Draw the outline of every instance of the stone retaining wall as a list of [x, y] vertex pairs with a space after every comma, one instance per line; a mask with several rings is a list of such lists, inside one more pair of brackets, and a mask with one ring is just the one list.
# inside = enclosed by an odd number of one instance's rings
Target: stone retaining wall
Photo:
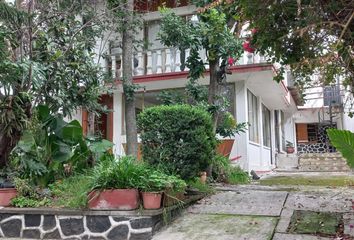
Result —
[[[82, 240], [148, 240], [152, 238], [153, 233], [165, 224], [178, 216], [184, 208], [181, 206], [173, 206], [167, 208], [155, 210], [117, 211], [88, 211], [57, 209], [38, 209], [4, 208], [0, 209], [0, 237], [5, 239], [14, 238], [37, 239], [59, 239]], [[186, 199], [184, 206], [188, 205], [203, 197], [202, 195], [197, 195]]]
[[0, 215], [0, 236], [6, 238], [18, 238], [41, 239], [85, 239], [130, 240], [151, 239], [153, 230], [156, 229], [161, 222], [161, 218], [152, 216], [146, 217], [132, 217], [110, 216], [97, 215], [95, 216], [78, 216], [26, 214], [12, 214], [4, 213]]

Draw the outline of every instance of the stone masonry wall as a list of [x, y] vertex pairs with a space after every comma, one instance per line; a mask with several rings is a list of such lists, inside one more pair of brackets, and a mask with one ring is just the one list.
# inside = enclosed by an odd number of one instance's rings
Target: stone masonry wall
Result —
[[152, 233], [162, 221], [160, 216], [125, 217], [121, 216], [104, 216], [97, 215], [75, 216], [48, 215], [42, 214], [22, 214], [0, 213], [0, 237], [5, 238], [47, 239], [73, 239], [111, 240], [147, 240], [152, 238]]
[[318, 153], [335, 152], [335, 148], [330, 145], [329, 143], [329, 139], [327, 135], [326, 130], [329, 128], [336, 128], [336, 125], [324, 125], [319, 127], [318, 132], [318, 142], [316, 143], [297, 143], [297, 151], [299, 154], [308, 153]]

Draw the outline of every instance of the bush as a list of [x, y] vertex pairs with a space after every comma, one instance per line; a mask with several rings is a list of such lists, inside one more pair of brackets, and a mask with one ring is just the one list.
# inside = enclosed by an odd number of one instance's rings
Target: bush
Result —
[[247, 183], [251, 180], [247, 172], [243, 171], [240, 167], [236, 166], [232, 166], [229, 159], [228, 158], [221, 155], [216, 155], [214, 159], [213, 160], [213, 167], [212, 176], [215, 181], [219, 182], [223, 182], [231, 184], [236, 184]]
[[190, 179], [198, 175], [200, 171], [204, 171], [211, 161], [215, 153], [216, 143], [215, 133], [213, 135], [213, 127], [211, 117], [209, 113], [199, 108], [186, 105], [174, 105], [172, 106], [159, 106], [148, 108], [138, 116], [138, 127], [141, 132], [142, 150], [144, 160], [152, 165], [161, 167], [171, 174], [178, 174], [184, 179]]

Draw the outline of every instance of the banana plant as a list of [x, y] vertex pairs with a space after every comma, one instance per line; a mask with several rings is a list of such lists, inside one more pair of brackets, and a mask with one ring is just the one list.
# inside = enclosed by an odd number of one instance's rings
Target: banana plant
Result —
[[346, 160], [348, 164], [351, 168], [354, 168], [354, 133], [350, 131], [347, 130], [329, 129], [328, 128], [327, 133], [332, 144], [338, 151], [342, 153], [343, 156]]
[[[57, 178], [61, 178], [70, 171], [80, 172], [92, 166], [93, 162], [100, 157], [103, 153], [112, 148], [113, 144], [106, 140], [97, 141], [85, 138], [81, 125], [76, 119], [69, 122], [65, 121], [62, 116], [51, 114], [47, 106], [38, 106], [35, 111], [37, 116], [32, 122], [33, 126], [26, 130], [17, 145], [12, 152], [12, 166], [20, 172], [23, 177], [31, 179], [37, 184], [46, 186]], [[69, 166], [69, 168], [65, 169], [65, 166]]]

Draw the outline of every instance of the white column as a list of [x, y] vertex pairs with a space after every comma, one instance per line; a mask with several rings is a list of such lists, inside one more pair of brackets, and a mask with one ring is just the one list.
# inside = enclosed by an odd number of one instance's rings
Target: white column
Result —
[[[235, 89], [236, 113], [236, 122], [240, 123], [243, 122], [248, 122], [247, 96], [247, 89], [245, 83], [245, 81], [236, 81], [235, 85]], [[237, 134], [235, 137], [236, 152], [235, 155], [229, 156], [232, 158], [236, 157], [240, 157], [237, 163], [240, 163], [240, 167], [246, 171], [250, 171], [249, 167], [248, 154], [248, 146], [249, 132], [250, 131], [246, 130], [246, 133]]]
[[116, 56], [114, 55], [111, 56], [111, 61], [112, 63], [111, 68], [112, 78], [115, 79], [116, 77]]
[[179, 49], [176, 49], [175, 56], [175, 72], [180, 72], [181, 70], [181, 64], [180, 55], [181, 53]]
[[169, 48], [165, 50], [166, 55], [165, 68], [165, 72], [171, 72], [171, 51]]
[[120, 78], [123, 78], [123, 57], [121, 53], [120, 58], [121, 61], [120, 62]]
[[275, 159], [276, 151], [276, 147], [275, 140], [276, 136], [275, 131], [275, 111], [273, 110], [271, 110], [270, 121], [271, 127], [270, 131], [271, 137], [271, 148], [272, 154], [271, 152], [272, 164], [274, 166], [276, 166], [276, 157]]
[[143, 56], [142, 52], [138, 52], [137, 57], [138, 61], [137, 74], [138, 75], [140, 76], [144, 74], [143, 61]]
[[187, 60], [190, 55], [190, 49], [186, 49], [185, 52], [185, 66], [184, 71], [189, 71], [189, 69], [186, 65]]
[[151, 51], [147, 51], [147, 74], [152, 74], [152, 53]]
[[124, 151], [123, 150], [121, 134], [122, 136], [122, 120], [123, 116], [122, 114], [123, 108], [122, 97], [122, 93], [117, 91], [115, 91], [113, 97], [113, 144], [114, 142], [113, 153], [116, 155], [122, 155]]
[[157, 57], [156, 68], [156, 73], [162, 73], [162, 55], [161, 50], [157, 50], [156, 53]]

